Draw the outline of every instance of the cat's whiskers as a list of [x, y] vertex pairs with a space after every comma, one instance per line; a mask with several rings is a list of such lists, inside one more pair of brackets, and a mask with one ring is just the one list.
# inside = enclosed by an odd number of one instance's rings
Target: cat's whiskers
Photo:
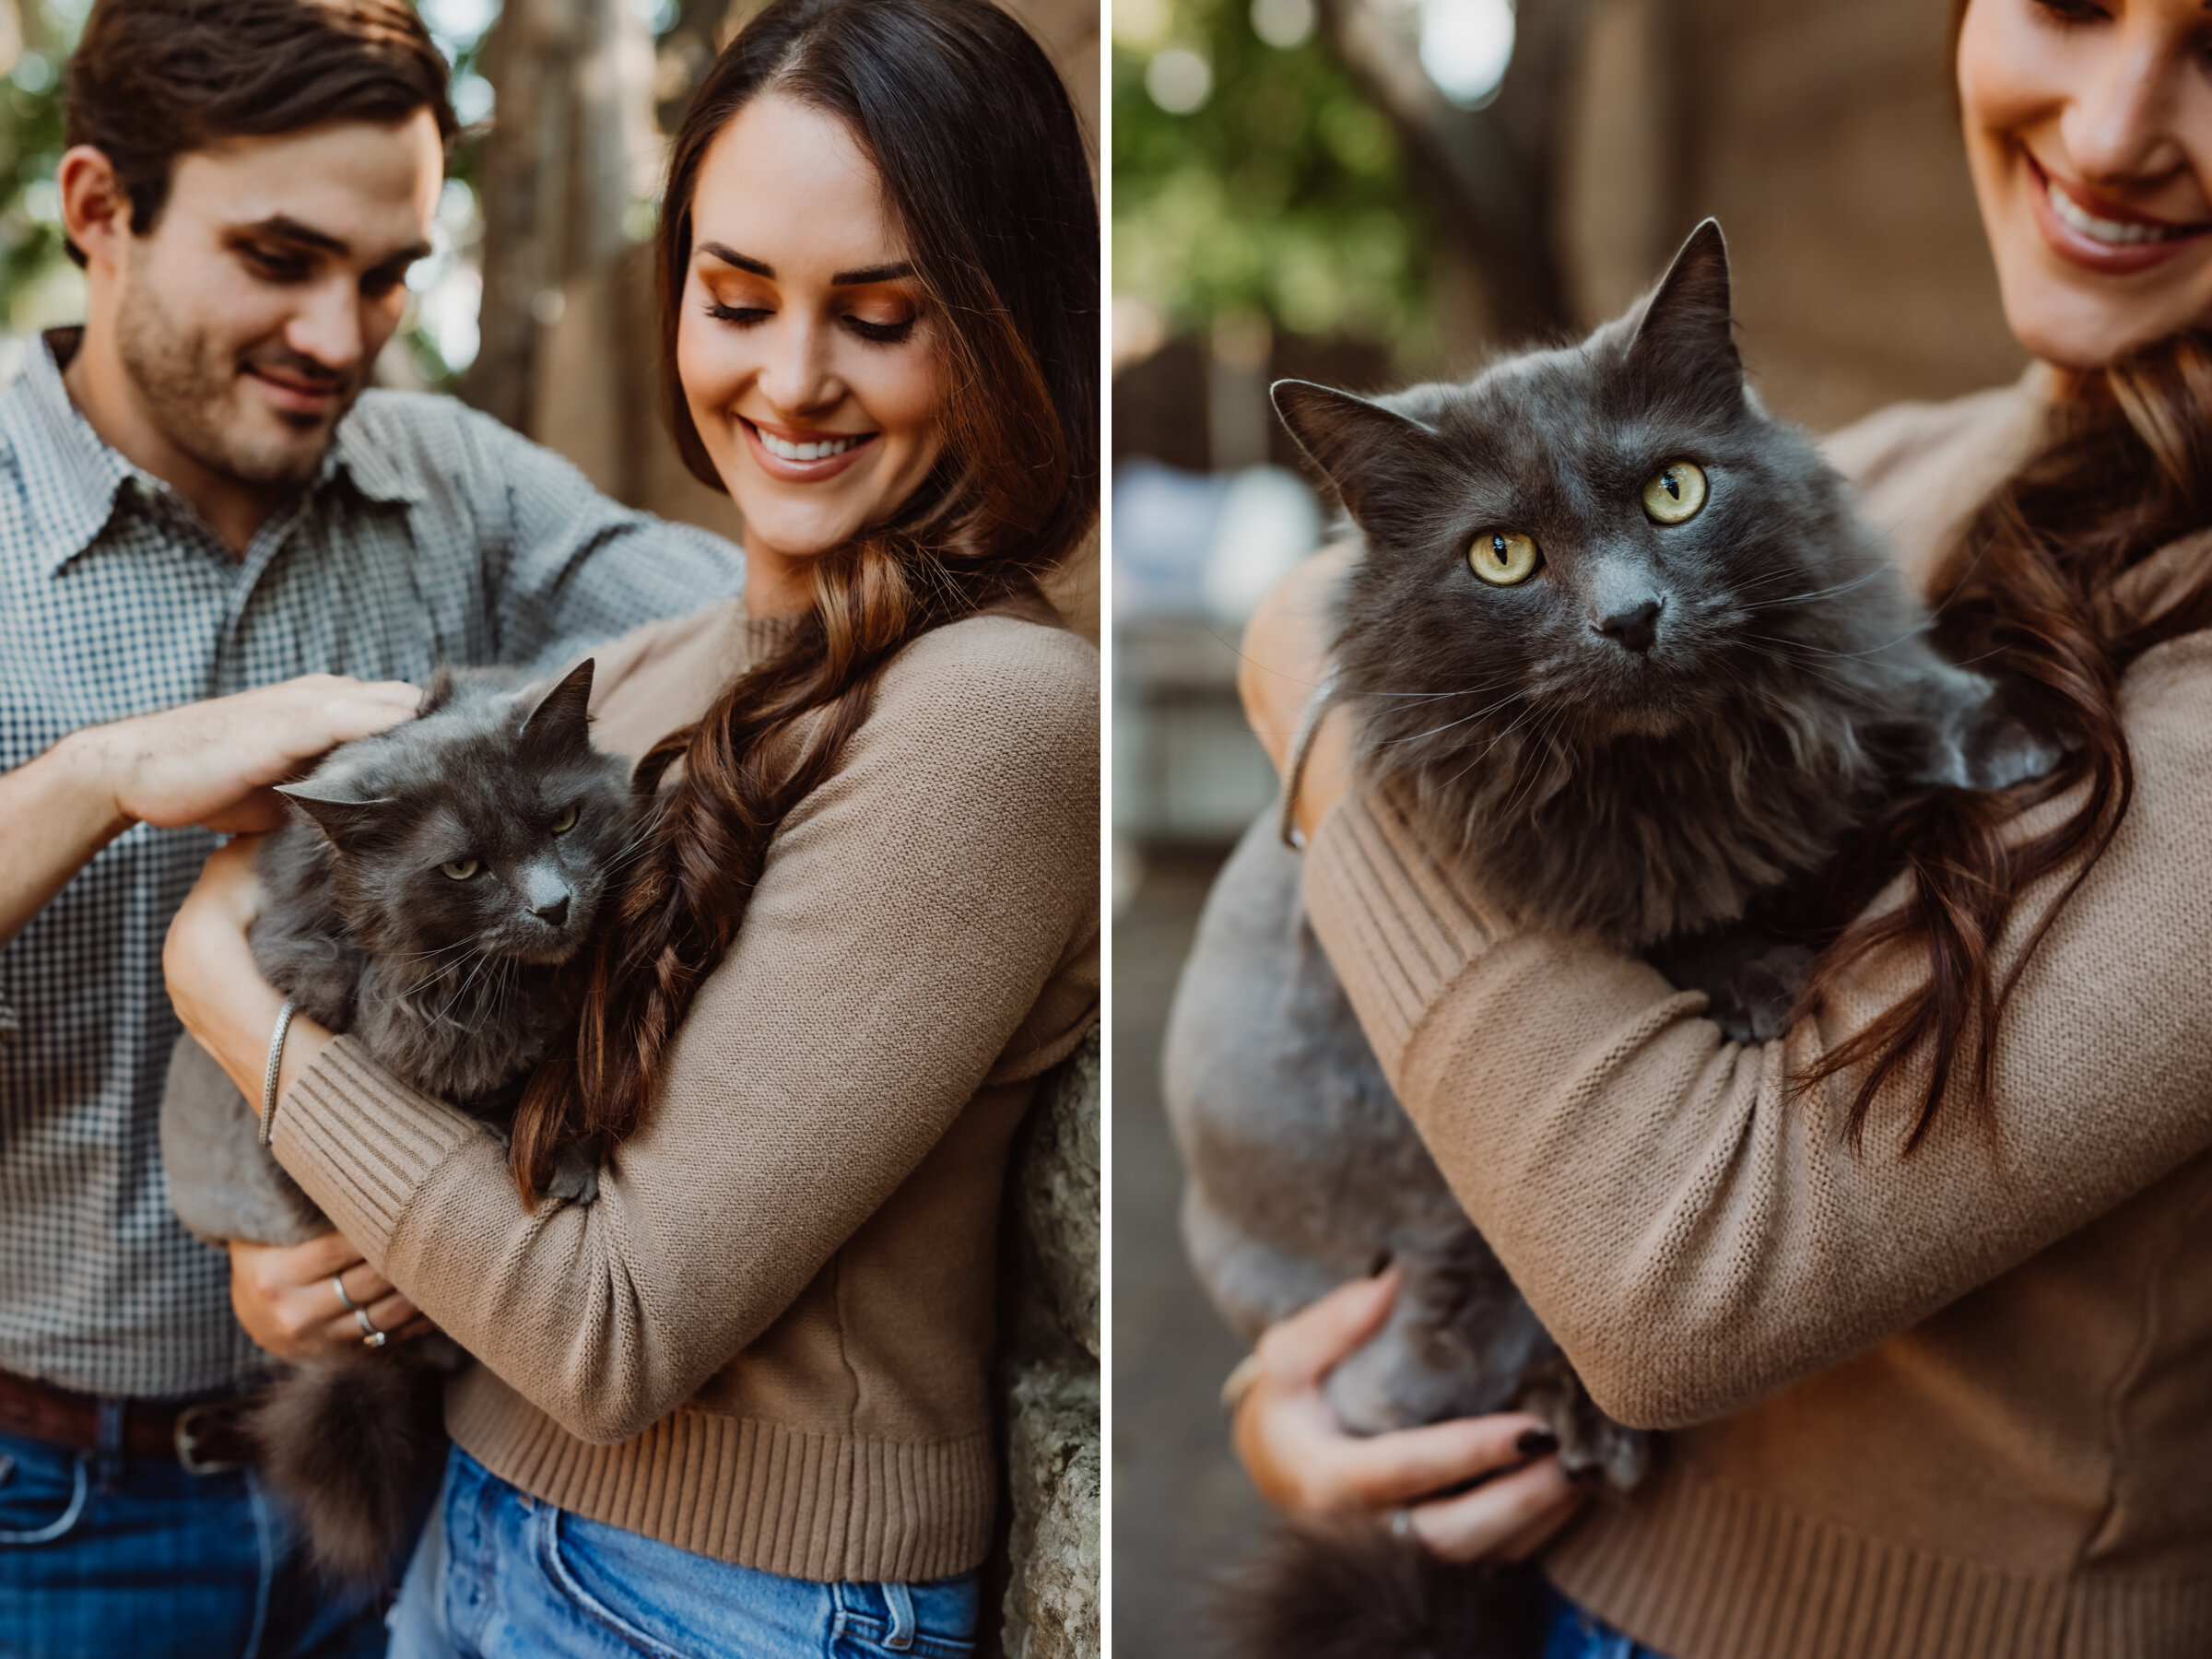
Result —
[[1743, 603], [1740, 607], [1743, 611], [1751, 612], [1794, 605], [1809, 603], [1848, 593], [1878, 579], [1888, 571], [1889, 567], [1877, 567], [1859, 577], [1842, 583], [1774, 599], [1763, 599]]
[[1383, 740], [1374, 747], [1385, 747], [1419, 741], [1484, 717], [1511, 703], [1522, 694], [1516, 689], [1502, 698], [1471, 713], [1424, 732], [1403, 737]]

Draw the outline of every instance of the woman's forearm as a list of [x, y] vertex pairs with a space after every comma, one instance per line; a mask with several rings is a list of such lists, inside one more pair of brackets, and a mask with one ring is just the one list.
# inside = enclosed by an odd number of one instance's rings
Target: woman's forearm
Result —
[[[1994, 1137], [1954, 1093], [1926, 1143], [1908, 1157], [1898, 1147], [1911, 1078], [1878, 1099], [1863, 1153], [1852, 1147], [1843, 1121], [1855, 1077], [1796, 1094], [1790, 1073], [1855, 1030], [1912, 982], [1912, 961], [1863, 971], [1784, 1043], [1736, 1047], [1649, 965], [1585, 939], [1524, 930], [1384, 799], [1350, 799], [1328, 818], [1308, 858], [1307, 911], [1390, 1077], [1455, 1193], [1608, 1411], [1636, 1426], [1674, 1426], [1730, 1411], [1916, 1323], [2212, 1147], [2212, 1007], [2179, 988], [2212, 983], [2212, 861], [2201, 853], [2201, 825], [2212, 819], [2212, 641], [2198, 636], [2138, 664], [2127, 686], [2137, 795], [2117, 840], [2054, 925], [2007, 1011], [1994, 1071]], [[2051, 894], [2033, 893], [2000, 952], [1998, 974]]]

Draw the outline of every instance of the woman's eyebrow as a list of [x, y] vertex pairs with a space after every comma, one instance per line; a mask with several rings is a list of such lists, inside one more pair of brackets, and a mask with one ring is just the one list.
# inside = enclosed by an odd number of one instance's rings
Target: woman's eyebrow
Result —
[[[831, 279], [831, 287], [855, 286], [895, 280], [914, 275], [911, 262], [898, 261], [835, 274]], [[2212, 0], [2206, 0], [2206, 5], [2212, 5]]]
[[[837, 273], [830, 279], [832, 287], [857, 286], [894, 280], [913, 276], [912, 263], [902, 260]], [[775, 269], [768, 263], [739, 253], [720, 242], [711, 241], [699, 243], [698, 252], [735, 267], [771, 280], [775, 279]]]
[[738, 253], [717, 241], [706, 241], [700, 244], [699, 252], [742, 270], [772, 280], [775, 275], [773, 267], [764, 262]]

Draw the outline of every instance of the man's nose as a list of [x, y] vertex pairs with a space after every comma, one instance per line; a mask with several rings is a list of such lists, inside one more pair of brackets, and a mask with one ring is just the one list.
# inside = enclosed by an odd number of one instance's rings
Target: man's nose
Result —
[[319, 367], [336, 374], [350, 374], [360, 367], [366, 340], [359, 297], [351, 280], [335, 280], [317, 285], [305, 295], [285, 332], [285, 342], [291, 350]]

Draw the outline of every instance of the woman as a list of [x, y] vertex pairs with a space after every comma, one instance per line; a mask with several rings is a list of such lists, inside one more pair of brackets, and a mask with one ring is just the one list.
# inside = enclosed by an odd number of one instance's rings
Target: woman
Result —
[[[1970, 0], [1957, 21], [1957, 76], [1971, 168], [2011, 325], [2041, 366], [2015, 390], [1877, 415], [1831, 445], [1962, 651], [1998, 653], [2070, 748], [2053, 779], [1995, 797], [1959, 797], [1899, 833], [1911, 873], [1825, 957], [1815, 1009], [1782, 1044], [1736, 1049], [1642, 961], [1521, 929], [1390, 806], [1346, 783], [1343, 732], [1324, 733], [1295, 810], [1310, 834], [1308, 911], [1408, 1110], [1461, 1199], [1606, 1408], [1633, 1424], [1675, 1430], [1664, 1471], [1626, 1502], [1594, 1502], [1545, 1559], [1564, 1595], [1548, 1653], [1775, 1659], [1809, 1655], [2200, 1654], [2212, 1651], [2212, 865], [2202, 847], [2212, 805], [2212, 126], [2205, 15], [2195, 0]], [[1297, 1511], [1367, 1510], [1453, 1559], [1527, 1554], [1567, 1524], [1581, 1499], [1512, 1417], [1351, 1441], [1326, 1418], [1315, 1384], [1382, 1316], [1388, 1279], [1347, 1287], [1267, 1335], [1237, 1413], [1237, 1443], [1263, 1490]], [[1319, 567], [1280, 590], [1246, 648], [1278, 672], [1249, 677], [1253, 724], [1279, 756], [1324, 655]]]
[[[282, 1046], [276, 1153], [367, 1263], [310, 1291], [314, 1340], [360, 1339], [338, 1290], [386, 1327], [419, 1309], [483, 1360], [453, 1387], [442, 1583], [410, 1583], [463, 1653], [965, 1652], [992, 1531], [992, 1255], [1007, 1144], [1041, 1075], [1091, 1023], [1097, 991], [1096, 653], [1060, 628], [1033, 582], [1086, 532], [1096, 478], [1096, 214], [1077, 123], [1043, 53], [987, 0], [786, 0], [753, 20], [715, 64], [674, 145], [658, 249], [672, 418], [687, 464], [732, 495], [746, 519], [748, 578], [742, 602], [636, 633], [598, 653], [597, 740], [635, 755], [662, 805], [594, 959], [578, 978], [579, 1035], [531, 1080], [509, 1159], [465, 1117], [385, 1076], [350, 1041], [296, 1020]], [[171, 935], [171, 989], [188, 1028], [256, 1100], [278, 999], [243, 953], [255, 898], [246, 848], [217, 858]], [[587, 1207], [535, 1202], [560, 1147], [577, 1141], [604, 1157], [597, 1199]]]

